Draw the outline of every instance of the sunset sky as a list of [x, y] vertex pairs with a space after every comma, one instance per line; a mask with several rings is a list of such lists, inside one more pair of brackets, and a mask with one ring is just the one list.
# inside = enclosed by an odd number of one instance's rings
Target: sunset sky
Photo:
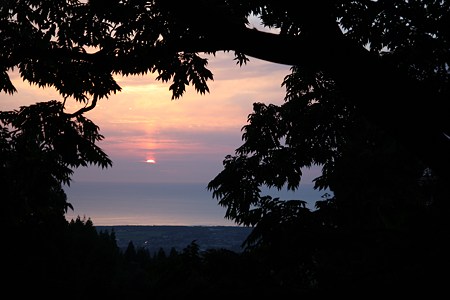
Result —
[[[241, 127], [245, 125], [254, 102], [276, 103], [281, 104], [286, 91], [281, 85], [284, 77], [289, 74], [289, 66], [269, 63], [252, 58], [248, 64], [241, 67], [233, 60], [233, 54], [220, 52], [213, 56], [206, 56], [209, 60], [208, 66], [214, 75], [214, 81], [209, 82], [210, 93], [199, 95], [192, 87], [188, 88], [184, 96], [177, 100], [171, 100], [170, 83], [155, 82], [156, 75], [121, 77], [116, 78], [123, 91], [99, 102], [96, 108], [84, 115], [97, 124], [105, 138], [99, 145], [112, 159], [114, 165], [107, 170], [94, 167], [76, 169], [71, 186], [65, 189], [76, 210], [68, 216], [84, 215], [93, 219], [97, 225], [132, 224], [223, 225], [232, 224], [223, 218], [225, 209], [219, 207], [205, 187], [222, 169], [222, 161], [227, 154], [234, 154], [234, 150], [241, 145]], [[52, 88], [42, 89], [23, 81], [17, 73], [12, 73], [11, 78], [18, 91], [15, 95], [0, 94], [0, 110], [13, 110], [22, 106], [55, 99], [62, 101], [62, 97]], [[140, 203], [156, 197], [173, 200], [178, 197], [180, 202], [187, 197], [186, 192], [188, 184], [200, 190], [192, 191], [191, 196], [204, 199], [201, 203], [194, 204], [205, 209], [205, 220], [192, 212], [189, 218], [182, 216], [188, 209], [182, 205], [177, 208], [176, 202], [167, 210], [159, 213], [155, 207], [142, 209], [136, 204], [133, 208], [132, 201], [140, 192]], [[152, 187], [151, 192], [137, 191], [139, 187], [129, 188], [133, 183]], [[304, 181], [309, 183], [318, 173], [316, 169], [305, 174]], [[68, 111], [74, 111], [81, 106], [73, 101], [65, 104]], [[123, 201], [126, 197], [128, 202], [115, 206], [114, 201]], [[155, 191], [165, 186], [165, 191]]]
[[[246, 123], [248, 114], [252, 112], [252, 104], [258, 101], [282, 104], [285, 91], [281, 84], [283, 79], [289, 72], [289, 66], [270, 64], [253, 58], [248, 65], [240, 67], [235, 62], [231, 53], [219, 53], [214, 57], [210, 57], [209, 66], [214, 74], [214, 81], [209, 82], [210, 93], [203, 95], [198, 93], [190, 86], [182, 98], [171, 101], [170, 83], [165, 84], [154, 80], [155, 75], [122, 77], [116, 78], [123, 91], [108, 98], [100, 100], [96, 107], [84, 115], [97, 123], [105, 139], [99, 144], [113, 160], [114, 164], [111, 169], [103, 170], [94, 167], [77, 170], [74, 180], [164, 182], [203, 182], [211, 179], [221, 167], [223, 158], [241, 144], [241, 129]], [[42, 89], [25, 82], [16, 74], [12, 74], [12, 80], [18, 91], [15, 95], [0, 94], [1, 111], [17, 109], [21, 106], [54, 99], [62, 101], [62, 97], [52, 88]], [[67, 101], [66, 110], [70, 113], [80, 107], [79, 103]], [[146, 160], [154, 160], [149, 164]]]

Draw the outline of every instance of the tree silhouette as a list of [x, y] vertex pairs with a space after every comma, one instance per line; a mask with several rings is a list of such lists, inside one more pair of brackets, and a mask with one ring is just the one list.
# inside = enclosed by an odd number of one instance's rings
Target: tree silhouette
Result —
[[[63, 96], [86, 102], [91, 98], [91, 104], [78, 112], [83, 112], [94, 107], [98, 100], [121, 90], [112, 75], [117, 73], [125, 75], [157, 73], [157, 80], [172, 81], [171, 89], [175, 98], [182, 96], [186, 85], [191, 84], [201, 93], [209, 92], [206, 82], [214, 78], [206, 67], [207, 61], [197, 53], [234, 50], [238, 63], [243, 64], [251, 56], [273, 62], [293, 65], [318, 73], [324, 73], [335, 81], [346, 98], [373, 122], [382, 127], [416, 153], [444, 177], [447, 173], [449, 145], [446, 101], [448, 93], [448, 25], [450, 21], [447, 2], [423, 1], [410, 2], [401, 0], [386, 2], [323, 0], [296, 6], [287, 1], [251, 1], [243, 4], [238, 1], [190, 1], [182, 4], [169, 1], [75, 1], [50, 2], [49, 1], [3, 1], [0, 25], [2, 29], [2, 90], [9, 93], [16, 92], [7, 72], [17, 66], [23, 79], [40, 86], [55, 86]], [[252, 13], [260, 15], [265, 25], [279, 29], [279, 34], [266, 33], [247, 27], [247, 16]], [[429, 98], [430, 105], [419, 105]]]
[[125, 251], [124, 255], [126, 259], [131, 261], [136, 259], [136, 250], [133, 242], [131, 241], [130, 241]]
[[62, 111], [62, 103], [55, 101], [49, 101], [21, 108], [18, 110], [0, 113], [0, 127], [2, 141], [0, 145], [1, 159], [0, 172], [2, 196], [4, 200], [4, 206], [1, 217], [1, 225], [10, 227], [28, 225], [33, 226], [48, 222], [60, 222], [65, 213], [71, 206], [62, 188], [62, 184], [70, 184], [71, 176], [74, 168], [91, 164], [97, 165], [103, 168], [111, 165], [110, 159], [95, 143], [104, 137], [98, 133], [99, 128], [92, 122], [81, 115], [74, 118], [67, 117]]
[[[100, 137], [95, 126], [82, 118], [83, 113], [94, 108], [100, 100], [121, 90], [112, 75], [156, 74], [156, 80], [171, 82], [172, 99], [180, 98], [189, 84], [202, 94], [210, 91], [206, 83], [214, 77], [201, 53], [214, 54], [218, 51], [234, 51], [237, 64], [243, 66], [251, 56], [271, 62], [292, 65], [291, 72], [282, 83], [286, 88], [285, 104], [278, 106], [256, 102], [243, 131], [244, 144], [224, 160], [224, 170], [207, 185], [222, 206], [227, 208], [226, 216], [241, 224], [256, 226], [247, 242], [264, 262], [269, 261], [280, 283], [297, 277], [302, 287], [318, 285], [326, 288], [347, 287], [356, 282], [362, 287], [370, 288], [379, 283], [384, 287], [405, 286], [423, 281], [436, 282], [438, 276], [424, 277], [422, 273], [437, 274], [438, 261], [446, 262], [441, 237], [448, 236], [448, 197], [445, 190], [450, 182], [450, 125], [448, 121], [450, 9], [448, 1], [373, 1], [323, 0], [298, 3], [291, 1], [177, 1], [43, 1], [3, 1], [0, 9], [0, 88], [7, 93], [16, 92], [7, 72], [17, 69], [24, 80], [41, 87], [54, 86], [64, 99], [61, 103], [50, 102], [45, 110], [59, 116], [53, 124], [64, 121], [64, 134], [51, 125], [52, 130], [37, 136], [52, 145], [49, 154], [62, 158], [59, 165], [51, 165], [43, 185], [53, 191], [42, 198], [49, 202], [37, 206], [47, 212], [51, 203], [58, 203], [53, 210], [60, 214], [69, 206], [58, 185], [72, 174], [67, 168], [91, 162], [106, 166], [110, 163], [100, 149], [93, 147]], [[315, 165], [322, 166], [322, 175], [315, 179], [316, 189], [330, 188], [335, 196], [317, 202], [315, 211], [306, 210], [301, 200], [287, 201], [261, 194], [261, 186], [296, 189], [302, 179], [302, 170]], [[20, 139], [8, 126], [22, 126], [20, 113], [2, 115], [1, 153], [14, 153], [13, 142]], [[249, 28], [248, 17], [252, 14], [258, 15], [265, 26], [275, 29], [275, 34]], [[21, 204], [9, 207], [5, 214], [11, 221], [24, 218], [27, 207]], [[65, 101], [73, 99], [87, 104], [79, 110], [69, 113], [64, 110]], [[70, 128], [73, 121], [90, 125], [87, 137], [79, 127]], [[25, 156], [31, 157], [42, 150], [32, 143], [31, 133], [25, 140], [36, 148]], [[6, 155], [1, 166], [6, 170], [13, 159]], [[57, 140], [70, 134], [68, 148]], [[36, 130], [27, 132], [44, 132], [35, 121]], [[37, 111], [28, 116], [40, 116]]]

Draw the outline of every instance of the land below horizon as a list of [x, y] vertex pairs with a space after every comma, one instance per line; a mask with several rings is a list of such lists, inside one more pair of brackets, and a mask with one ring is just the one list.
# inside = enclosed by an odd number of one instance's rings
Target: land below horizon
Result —
[[154, 253], [162, 248], [167, 254], [174, 247], [177, 251], [181, 251], [194, 241], [198, 245], [201, 251], [212, 249], [225, 249], [240, 253], [243, 249], [242, 244], [253, 228], [238, 226], [188, 226], [166, 225], [116, 225], [112, 226], [94, 226], [99, 231], [111, 233], [113, 229], [116, 237], [117, 246], [124, 251], [128, 246], [131, 240], [136, 249], [140, 248], [147, 249], [150, 253]]

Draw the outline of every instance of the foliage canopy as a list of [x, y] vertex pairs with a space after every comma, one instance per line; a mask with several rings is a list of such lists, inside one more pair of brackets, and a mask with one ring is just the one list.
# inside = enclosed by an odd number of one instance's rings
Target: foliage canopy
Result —
[[[234, 51], [236, 63], [242, 66], [252, 57], [293, 66], [282, 83], [286, 88], [285, 104], [278, 106], [261, 102], [255, 104], [243, 131], [243, 145], [224, 159], [224, 170], [207, 185], [222, 206], [227, 207], [227, 216], [240, 224], [256, 226], [247, 246], [265, 250], [264, 254], [279, 257], [284, 248], [302, 253], [287, 253], [272, 266], [282, 274], [286, 266], [302, 271], [304, 282], [313, 282], [310, 276], [321, 280], [322, 284], [332, 286], [345, 278], [365, 280], [360, 272], [368, 268], [375, 272], [380, 261], [387, 264], [410, 245], [422, 242], [431, 245], [409, 255], [431, 253], [430, 247], [439, 245], [439, 235], [448, 234], [448, 197], [445, 190], [450, 182], [449, 66], [450, 62], [450, 3], [446, 1], [371, 1], [327, 0], [294, 2], [285, 0], [251, 1], [196, 0], [192, 1], [96, 0], [83, 1], [5, 0], [0, 7], [0, 90], [11, 94], [16, 92], [8, 73], [17, 69], [24, 80], [41, 87], [54, 86], [65, 100], [61, 103], [52, 102], [1, 115], [2, 153], [19, 153], [21, 140], [35, 148], [27, 156], [38, 153], [52, 160], [45, 184], [58, 190], [58, 182], [69, 181], [70, 167], [95, 163], [103, 167], [111, 164], [107, 157], [94, 143], [102, 138], [96, 126], [82, 117], [83, 113], [95, 107], [98, 101], [121, 90], [113, 75], [155, 74], [157, 80], [170, 83], [173, 99], [181, 98], [187, 85], [193, 85], [198, 93], [209, 92], [207, 83], [214, 78], [202, 53], [214, 54], [218, 51]], [[300, 200], [285, 201], [261, 194], [261, 186], [295, 189], [299, 186], [303, 169], [314, 165], [322, 166], [322, 175], [315, 179], [316, 189], [332, 189], [334, 196], [317, 202], [315, 211], [305, 210], [305, 202]], [[278, 31], [270, 34], [249, 27], [248, 18], [251, 14], [259, 16], [263, 24]], [[86, 103], [85, 107], [73, 113], [63, 112], [67, 98]], [[70, 135], [70, 143], [59, 149], [59, 139]], [[64, 211], [68, 207], [61, 195], [57, 211]], [[8, 170], [9, 158], [2, 162], [2, 170]], [[354, 260], [355, 248], [365, 250]], [[429, 271], [421, 265], [416, 270]], [[39, 129], [27, 129], [28, 124]], [[338, 262], [349, 262], [342, 267]]]
[[109, 167], [112, 163], [108, 157], [95, 143], [103, 139], [98, 127], [82, 115], [77, 115], [73, 120], [65, 115], [62, 111], [62, 103], [54, 100], [27, 106], [15, 111], [0, 112], [0, 167], [0, 185], [3, 197], [8, 200], [3, 203], [1, 225], [12, 225], [39, 224], [44, 221], [53, 222], [60, 219], [72, 206], [68, 201], [61, 184], [70, 185], [71, 176], [74, 168], [91, 164], [104, 168]]

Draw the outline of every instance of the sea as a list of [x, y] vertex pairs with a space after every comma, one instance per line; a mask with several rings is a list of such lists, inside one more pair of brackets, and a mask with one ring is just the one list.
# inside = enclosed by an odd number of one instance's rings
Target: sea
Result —
[[[198, 226], [237, 226], [235, 222], [225, 217], [226, 213], [226, 208], [219, 205], [217, 199], [213, 199], [211, 192], [207, 190], [204, 184], [192, 183], [133, 183], [111, 182], [83, 182], [78, 181], [71, 184], [70, 188], [65, 188], [69, 203], [71, 203], [74, 209], [67, 212], [66, 217], [69, 221], [78, 217], [91, 219], [95, 226], [141, 225]], [[299, 190], [295, 192], [283, 190], [279, 191], [267, 191], [263, 193], [285, 200], [303, 200], [307, 202], [307, 208], [314, 209], [315, 201], [321, 200], [325, 192], [314, 190], [312, 184], [301, 184]]]
[[[242, 250], [242, 245], [252, 228], [239, 226], [233, 220], [225, 218], [226, 208], [219, 205], [217, 199], [213, 199], [211, 192], [207, 190], [204, 184], [192, 183], [142, 183], [75, 181], [70, 186], [65, 188], [68, 199], [74, 209], [69, 211], [65, 216], [69, 221], [78, 217], [91, 220], [97, 229], [110, 232], [114, 230], [119, 248], [125, 250], [131, 241], [136, 248], [144, 248], [152, 252], [162, 249], [169, 252], [173, 247], [180, 252], [191, 243], [195, 241], [201, 250], [216, 248], [222, 248], [238, 252]], [[315, 201], [321, 200], [326, 192], [314, 190], [312, 184], [301, 184], [299, 189], [295, 192], [284, 190], [264, 190], [263, 193], [285, 200], [305, 200], [308, 208], [314, 209]]]
[[[194, 183], [159, 183], [74, 181], [70, 186], [65, 188], [68, 199], [74, 209], [69, 211], [65, 216], [69, 221], [78, 217], [91, 220], [97, 229], [110, 232], [114, 230], [119, 248], [125, 250], [131, 241], [136, 248], [144, 248], [152, 252], [162, 249], [169, 252], [172, 248], [181, 251], [194, 241], [201, 249], [222, 248], [238, 252], [242, 250], [242, 245], [252, 228], [239, 226], [233, 220], [226, 218], [226, 208], [219, 205], [217, 199], [213, 199], [211, 192], [207, 190], [204, 184]], [[305, 200], [308, 208], [314, 209], [315, 201], [321, 200], [326, 192], [314, 190], [312, 184], [301, 184], [299, 189], [295, 192], [284, 190], [264, 190], [262, 195], [269, 195], [285, 200]]]

